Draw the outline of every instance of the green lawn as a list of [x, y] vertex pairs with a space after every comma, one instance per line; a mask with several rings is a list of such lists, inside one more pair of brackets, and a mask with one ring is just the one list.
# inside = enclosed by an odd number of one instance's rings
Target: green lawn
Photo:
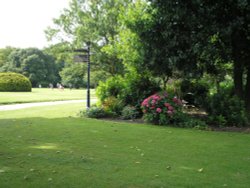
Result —
[[[33, 87], [32, 92], [0, 92], [0, 104], [22, 103], [31, 102], [51, 101], [64, 100], [87, 99], [86, 98], [86, 90], [84, 89], [71, 89], [73, 90], [68, 89], [60, 90], [56, 89], [50, 90], [52, 89], [42, 88], [34, 88]], [[91, 97], [95, 97], [95, 90], [91, 90]]]
[[76, 114], [85, 104], [68, 104], [48, 107], [36, 107], [24, 110], [3, 112], [0, 113], [0, 187], [7, 188], [16, 188], [23, 187], [28, 188], [67, 187], [95, 187], [99, 188], [126, 187], [170, 187], [177, 188], [188, 187], [192, 188], [217, 187], [248, 188], [250, 184], [250, 135], [241, 133], [212, 132], [137, 124], [119, 123], [78, 118]]

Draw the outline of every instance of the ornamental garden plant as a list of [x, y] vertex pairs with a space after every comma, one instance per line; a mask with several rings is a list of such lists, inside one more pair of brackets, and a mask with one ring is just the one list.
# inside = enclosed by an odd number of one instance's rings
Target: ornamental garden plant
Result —
[[148, 97], [142, 102], [141, 106], [143, 113], [143, 117], [147, 122], [159, 125], [176, 124], [180, 123], [182, 120], [184, 116], [182, 109], [183, 105], [181, 100], [176, 96], [172, 94], [164, 92], [162, 93], [157, 93]]

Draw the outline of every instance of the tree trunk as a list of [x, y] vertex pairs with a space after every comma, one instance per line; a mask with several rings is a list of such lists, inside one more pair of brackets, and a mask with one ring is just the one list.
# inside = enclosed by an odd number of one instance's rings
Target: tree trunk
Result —
[[244, 70], [244, 58], [242, 58], [242, 54], [241, 53], [244, 48], [244, 43], [245, 38], [243, 36], [243, 32], [240, 30], [236, 29], [232, 34], [232, 52], [234, 63], [233, 77], [234, 79], [234, 93], [239, 97], [242, 99], [244, 99], [243, 78]]
[[244, 94], [243, 89], [243, 78], [244, 68], [242, 64], [242, 63], [239, 62], [239, 61], [234, 63], [234, 91], [237, 96], [243, 99]]
[[169, 78], [168, 77], [168, 76], [165, 77], [164, 75], [162, 79], [163, 85], [163, 90], [165, 91], [167, 88], [167, 83]]
[[245, 97], [246, 107], [249, 114], [250, 116], [250, 64], [247, 68], [247, 80], [245, 90]]
[[217, 92], [220, 92], [221, 88], [220, 87], [220, 82], [218, 78], [216, 76], [215, 81], [215, 83]]

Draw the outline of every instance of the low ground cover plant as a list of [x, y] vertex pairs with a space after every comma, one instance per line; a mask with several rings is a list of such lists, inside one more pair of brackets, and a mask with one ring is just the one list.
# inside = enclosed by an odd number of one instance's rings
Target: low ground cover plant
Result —
[[82, 117], [95, 118], [99, 119], [97, 118], [103, 118], [108, 116], [108, 115], [103, 108], [99, 107], [95, 107], [97, 106], [93, 107], [89, 108], [91, 109], [86, 110], [82, 110], [79, 112], [79, 116]]
[[122, 111], [121, 118], [125, 120], [133, 120], [139, 117], [140, 115], [136, 108], [136, 107], [129, 105], [127, 106], [125, 106]]

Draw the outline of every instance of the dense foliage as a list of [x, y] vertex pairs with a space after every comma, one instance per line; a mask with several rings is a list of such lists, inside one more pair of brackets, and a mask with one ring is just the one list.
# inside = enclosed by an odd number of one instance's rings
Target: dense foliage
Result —
[[231, 94], [233, 93], [231, 88], [226, 88], [228, 89], [222, 89], [217, 93], [211, 96], [210, 97], [205, 107], [210, 116], [209, 119], [210, 123], [219, 125], [220, 126], [238, 126], [238, 127], [242, 126], [246, 126], [248, 123], [248, 119], [247, 114], [245, 110], [245, 106], [244, 101], [238, 97]]
[[193, 0], [189, 1], [181, 0], [176, 1], [166, 0], [152, 0], [149, 8], [145, 11], [152, 16], [145, 21], [144, 19], [133, 20], [130, 28], [137, 33], [143, 43], [143, 48], [145, 52], [144, 61], [144, 65], [150, 69], [156, 74], [160, 73], [164, 75], [168, 72], [173, 73], [176, 69], [187, 74], [181, 74], [182, 77], [201, 77], [205, 71], [214, 77], [217, 83], [224, 79], [225, 73], [224, 68], [228, 66], [233, 68], [233, 72], [226, 72], [226, 74], [231, 74], [234, 80], [234, 93], [239, 97], [245, 101], [248, 110], [250, 111], [250, 68], [249, 64], [250, 38], [250, 13], [250, 5], [249, 1], [242, 0], [238, 1], [233, 0], [223, 1], [217, 1]]
[[199, 80], [183, 80], [180, 85], [180, 89], [181, 93], [183, 99], [188, 102], [188, 104], [194, 105], [197, 106], [202, 106], [206, 105], [206, 100], [208, 96], [209, 89], [209, 85], [207, 82]]
[[84, 82], [84, 77], [86, 73], [87, 72], [86, 67], [81, 64], [74, 64], [64, 68], [60, 73], [61, 79], [61, 81], [64, 86], [72, 88], [72, 87], [77, 88], [83, 87], [85, 86], [86, 88], [86, 82]]
[[117, 98], [113, 96], [109, 96], [111, 97], [107, 97], [102, 103], [102, 106], [105, 111], [113, 116], [117, 116], [121, 115], [122, 110], [124, 106], [123, 102]]
[[11, 52], [17, 49], [10, 47], [5, 47], [7, 48], [0, 49], [0, 68], [5, 65], [8, 61], [8, 58], [11, 53], [13, 53]]
[[31, 90], [31, 83], [29, 79], [24, 76], [20, 74], [8, 72], [9, 73], [0, 73], [0, 91], [8, 92], [6, 91], [13, 92], [17, 92], [15, 91], [22, 92], [30, 92]]
[[119, 74], [123, 74], [123, 66], [122, 61], [118, 58], [116, 53], [108, 53], [108, 51], [104, 48], [109, 45], [112, 45], [113, 41], [118, 33], [120, 28], [118, 24], [120, 15], [122, 15], [126, 8], [133, 0], [93, 0], [85, 1], [71, 0], [68, 8], [63, 11], [59, 18], [54, 20], [55, 25], [47, 29], [46, 34], [48, 39], [60, 38], [62, 41], [66, 42], [71, 41], [72, 46], [77, 47], [81, 47], [89, 41], [91, 41], [91, 50], [95, 51], [92, 57], [92, 61], [95, 62], [95, 67], [92, 69], [100, 70], [104, 70], [112, 75]]
[[[141, 114], [142, 116], [141, 106], [140, 108], [141, 103], [145, 98], [154, 93], [160, 91], [160, 87], [153, 81], [149, 79], [149, 77], [138, 75], [132, 75], [128, 74], [124, 76], [125, 77], [119, 76], [111, 77], [104, 82], [101, 82], [97, 88], [96, 93], [98, 97], [105, 107], [106, 104], [107, 106], [107, 100], [109, 104], [111, 100], [112, 101], [116, 104], [118, 103], [113, 100], [115, 99], [120, 101], [118, 107], [116, 107], [117, 111], [114, 112], [120, 114], [123, 106], [124, 107], [128, 105], [135, 107], [140, 117]], [[119, 113], [117, 109], [121, 109]]]
[[101, 102], [104, 102], [104, 100], [110, 97], [112, 97], [119, 98], [125, 86], [125, 84], [123, 78], [120, 76], [114, 76], [116, 77], [111, 77], [104, 82], [100, 82], [99, 85], [96, 90], [96, 94], [98, 98], [99, 98]]
[[125, 76], [124, 79], [125, 86], [121, 94], [120, 99], [121, 100], [123, 101], [125, 105], [131, 105], [135, 107], [140, 114], [141, 114], [141, 110], [140, 106], [143, 100], [147, 97], [155, 93], [160, 91], [161, 89], [157, 83], [153, 80], [149, 78], [150, 77], [143, 75], [139, 75], [129, 74]]

